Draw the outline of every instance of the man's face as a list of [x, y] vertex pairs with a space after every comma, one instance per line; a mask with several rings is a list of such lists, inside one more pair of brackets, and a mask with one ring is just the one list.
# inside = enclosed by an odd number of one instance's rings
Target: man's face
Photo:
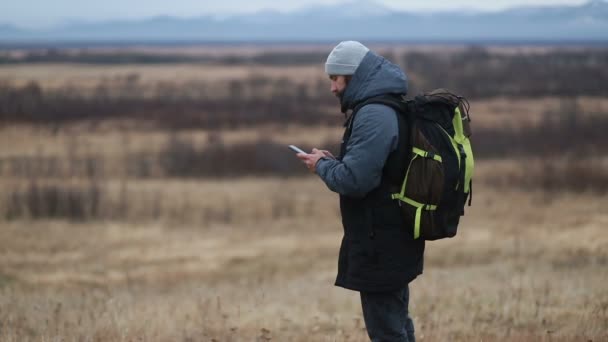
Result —
[[331, 83], [331, 92], [337, 97], [341, 97], [343, 94], [347, 86], [346, 77], [341, 75], [331, 75], [329, 76]]

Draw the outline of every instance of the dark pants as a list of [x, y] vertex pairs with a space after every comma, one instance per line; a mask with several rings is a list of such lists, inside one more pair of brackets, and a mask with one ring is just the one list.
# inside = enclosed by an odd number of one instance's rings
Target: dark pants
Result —
[[407, 285], [404, 289], [392, 292], [360, 292], [363, 314], [368, 334], [372, 342], [415, 342], [413, 321], [409, 316], [408, 310], [409, 294], [409, 289]]

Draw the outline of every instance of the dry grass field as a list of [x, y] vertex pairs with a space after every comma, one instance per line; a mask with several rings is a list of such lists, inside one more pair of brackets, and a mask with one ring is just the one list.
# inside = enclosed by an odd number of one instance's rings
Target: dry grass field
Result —
[[[269, 123], [216, 130], [189, 128], [172, 129], [127, 116], [106, 120], [75, 120], [57, 125], [0, 122], [0, 342], [35, 341], [295, 341], [368, 341], [357, 293], [333, 286], [342, 231], [337, 199], [315, 175], [257, 175], [244, 170], [235, 176], [163, 173], [159, 165], [151, 165], [149, 172], [132, 172], [131, 167], [159, 161], [172, 138], [181, 138], [190, 157], [207, 157], [199, 152], [219, 141], [227, 147], [269, 141], [281, 145], [319, 146], [341, 140], [341, 125], [305, 125]], [[489, 155], [476, 160], [473, 207], [467, 207], [456, 238], [427, 243], [424, 274], [412, 283], [410, 308], [420, 341], [608, 341], [608, 219], [606, 187], [583, 187], [537, 186], [539, 175], [560, 172], [545, 161], [571, 163], [589, 173], [568, 173], [604, 180], [608, 164], [605, 149], [591, 141], [584, 155], [541, 156], [526, 154], [506, 157]], [[182, 64], [134, 65], [38, 64], [0, 64], [0, 83], [19, 86], [36, 81], [42, 89], [92, 89], [102, 82], [122, 82], [132, 77], [138, 90], [164, 82], [195, 85], [202, 81], [218, 85], [259, 75], [315, 85], [326, 77], [320, 65], [278, 66]], [[485, 97], [471, 102], [474, 129], [512, 129], [516, 138], [518, 129], [541, 126], [552, 115], [569, 115], [573, 105], [578, 116], [608, 114], [607, 97], [578, 95], [568, 99], [551, 94], [528, 98]], [[198, 47], [166, 50], [143, 46], [129, 51], [193, 55], [235, 54], [248, 55], [260, 52], [253, 46], [212, 50]], [[549, 47], [489, 48], [498, 54], [546, 53]], [[464, 47], [416, 47], [416, 52], [461, 52]], [[129, 163], [129, 159], [143, 155], [140, 164]], [[279, 164], [300, 164], [295, 157]], [[337, 106], [326, 110], [340, 116]], [[314, 46], [316, 52], [328, 47]]]
[[[336, 200], [314, 176], [285, 182], [276, 179], [227, 181], [201, 181], [189, 184], [190, 193], [200, 194], [191, 210], [199, 213], [224, 201], [227, 192], [240, 194], [230, 203], [234, 218], [187, 224], [171, 218], [131, 222], [104, 221], [81, 223], [58, 220], [4, 222], [0, 231], [0, 339], [4, 341], [97, 341], [366, 341], [357, 293], [333, 287], [341, 231]], [[482, 184], [477, 185], [473, 207], [468, 209], [457, 238], [427, 244], [425, 273], [412, 284], [411, 311], [416, 322], [418, 338], [425, 341], [601, 341], [608, 338], [608, 236], [604, 233], [608, 220], [604, 200], [589, 194], [548, 196], [543, 193], [493, 189]], [[293, 195], [294, 209], [279, 215], [269, 208], [282, 191]], [[481, 165], [481, 173], [496, 171], [495, 165]], [[243, 212], [257, 212], [256, 219]]]
[[0, 79], [19, 85], [25, 84], [30, 81], [37, 81], [44, 87], [52, 88], [70, 85], [80, 88], [96, 86], [100, 80], [110, 80], [127, 77], [131, 75], [138, 75], [138, 81], [144, 84], [152, 82], [159, 82], [166, 81], [170, 82], [185, 83], [200, 80], [215, 82], [224, 80], [239, 79], [260, 75], [271, 78], [288, 77], [293, 80], [302, 82], [315, 81], [319, 78], [327, 79], [320, 66], [292, 66], [288, 68], [267, 66], [224, 66], [192, 64], [136, 65], [112, 65], [50, 64], [46, 63], [36, 65], [0, 66]]

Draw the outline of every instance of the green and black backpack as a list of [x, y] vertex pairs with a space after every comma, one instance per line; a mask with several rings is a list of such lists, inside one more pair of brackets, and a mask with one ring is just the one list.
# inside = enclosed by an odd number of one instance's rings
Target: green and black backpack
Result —
[[408, 126], [410, 139], [408, 149], [411, 153], [402, 183], [396, 187], [391, 195], [392, 199], [398, 201], [403, 210], [408, 226], [413, 228], [413, 237], [428, 240], [434, 240], [455, 236], [460, 218], [464, 213], [465, 202], [472, 200], [472, 180], [474, 161], [470, 139], [471, 133], [468, 100], [443, 89], [438, 89], [429, 93], [417, 96], [413, 99], [389, 97], [380, 97], [366, 101], [366, 103], [381, 103], [392, 107], [405, 117]]

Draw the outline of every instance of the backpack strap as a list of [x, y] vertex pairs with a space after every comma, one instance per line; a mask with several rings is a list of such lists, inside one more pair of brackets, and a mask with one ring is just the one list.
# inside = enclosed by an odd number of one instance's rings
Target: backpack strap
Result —
[[382, 104], [390, 107], [395, 110], [398, 114], [403, 113], [407, 106], [407, 102], [405, 100], [405, 94], [387, 94], [369, 98], [358, 103], [354, 108], [352, 114], [348, 118], [344, 125], [347, 129], [351, 129], [354, 118], [358, 111], [365, 106], [371, 104]]
[[[352, 129], [352, 125], [355, 116], [360, 109], [369, 104], [381, 104], [385, 105], [394, 109], [398, 116], [406, 119], [407, 127], [411, 127], [411, 121], [408, 115], [401, 115], [408, 112], [408, 107], [411, 101], [405, 100], [405, 94], [388, 94], [369, 98], [357, 104], [354, 108], [352, 113], [344, 124], [347, 129]], [[407, 149], [411, 151], [411, 148]]]
[[442, 162], [442, 157], [414, 147], [413, 150], [414, 154], [412, 159], [410, 161], [402, 185], [400, 193], [392, 193], [390, 197], [394, 200], [398, 200], [401, 207], [401, 201], [416, 208], [414, 226], [414, 239], [418, 239], [420, 235], [421, 219], [422, 210], [433, 211], [437, 209], [437, 205], [421, 203], [410, 198], [405, 195], [406, 186], [409, 175], [409, 173], [412, 163], [418, 158], [430, 158], [438, 162]]
[[390, 153], [383, 170], [383, 189], [387, 190], [389, 194], [385, 195], [379, 195], [380, 197], [385, 198], [399, 189], [408, 165], [412, 152], [411, 132], [412, 124], [410, 118], [405, 109], [406, 107], [405, 94], [387, 94], [380, 96], [369, 98], [357, 104], [345, 125], [347, 132], [351, 130], [356, 115], [359, 110], [369, 104], [381, 104], [390, 107], [396, 112], [396, 116], [398, 128], [398, 135], [399, 143], [397, 149]]

